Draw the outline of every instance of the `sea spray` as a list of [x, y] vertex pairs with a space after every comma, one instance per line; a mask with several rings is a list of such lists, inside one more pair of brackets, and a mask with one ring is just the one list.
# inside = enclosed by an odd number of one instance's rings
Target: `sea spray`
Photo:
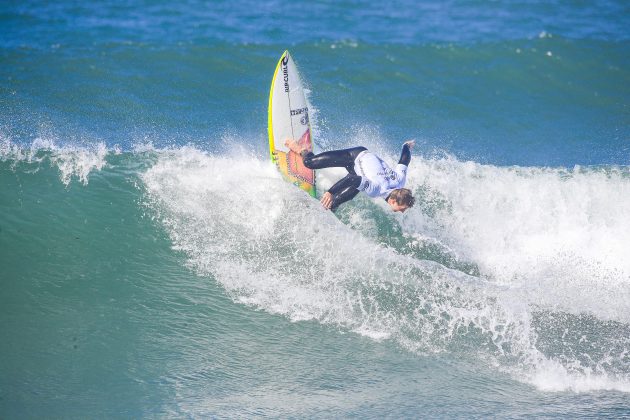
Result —
[[46, 163], [58, 169], [61, 182], [68, 187], [73, 178], [78, 179], [82, 184], [87, 185], [90, 172], [101, 170], [106, 163], [106, 157], [109, 153], [114, 154], [120, 154], [120, 148], [114, 147], [110, 150], [102, 143], [96, 143], [89, 146], [80, 146], [68, 145], [58, 146], [54, 139], [37, 137], [27, 148], [15, 143], [8, 139], [0, 139], [0, 160], [10, 162], [14, 166], [19, 163], [25, 163], [34, 168]]

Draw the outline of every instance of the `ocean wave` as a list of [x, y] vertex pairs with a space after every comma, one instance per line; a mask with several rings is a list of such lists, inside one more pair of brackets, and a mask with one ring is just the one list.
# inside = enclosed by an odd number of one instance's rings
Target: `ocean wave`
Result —
[[[347, 206], [342, 217], [378, 215], [370, 223], [347, 226], [297, 189], [284, 182], [270, 164], [253, 157], [242, 159], [211, 155], [191, 148], [162, 156], [141, 177], [149, 197], [148, 206], [159, 215], [177, 250], [186, 254], [188, 263], [198, 274], [215, 278], [235, 301], [286, 316], [295, 321], [309, 319], [346, 329], [378, 340], [391, 339], [413, 352], [483, 353], [515, 377], [544, 389], [565, 390], [615, 389], [627, 392], [630, 376], [624, 358], [630, 342], [622, 338], [604, 354], [591, 351], [587, 360], [574, 354], [583, 342], [609, 342], [618, 332], [603, 338], [594, 333], [606, 322], [617, 322], [626, 329], [629, 317], [627, 267], [619, 247], [625, 240], [605, 242], [606, 235], [623, 229], [627, 220], [622, 202], [615, 212], [618, 191], [629, 187], [628, 169], [624, 167], [559, 169], [543, 168], [500, 168], [452, 159], [415, 158], [408, 177], [420, 198], [418, 207], [400, 217], [386, 213], [384, 205], [361, 199]], [[405, 252], [408, 242], [389, 247], [373, 234], [373, 226], [384, 232], [400, 230], [411, 241], [429, 237], [479, 267], [481, 277], [450, 268], [424, 255]], [[568, 333], [584, 336], [581, 344], [572, 346], [554, 332], [559, 324], [545, 321], [559, 314], [593, 314], [582, 323], [567, 325]], [[598, 240], [598, 252], [589, 251], [589, 243]], [[548, 375], [553, 364], [555, 379]]]
[[[629, 392], [630, 380], [626, 353], [630, 346], [630, 322], [628, 266], [622, 251], [627, 239], [629, 168], [616, 166], [561, 168], [499, 167], [457, 160], [453, 157], [414, 157], [408, 181], [418, 198], [416, 207], [402, 215], [390, 213], [385, 204], [359, 196], [333, 215], [300, 190], [283, 181], [273, 165], [241, 145], [226, 154], [213, 154], [191, 146], [159, 149], [148, 143], [138, 144], [133, 152], [104, 148], [59, 148], [52, 142], [38, 141], [25, 148], [4, 140], [0, 148], [0, 170], [19, 174], [18, 178], [55, 176], [65, 188], [75, 179], [82, 188], [105, 192], [137, 190], [131, 199], [167, 231], [175, 251], [184, 255], [188, 266], [200, 276], [215, 279], [234, 301], [297, 321], [313, 320], [380, 341], [389, 339], [409, 351], [422, 354], [450, 353], [486, 364], [545, 391], [572, 390], [578, 392], [608, 389]], [[318, 172], [319, 187], [324, 189], [339, 176], [338, 170]], [[98, 195], [90, 194], [90, 207], [99, 208]], [[46, 189], [52, 180], [42, 179], [32, 184]], [[88, 179], [96, 173], [100, 174], [95, 188]], [[77, 211], [87, 204], [76, 202]]]

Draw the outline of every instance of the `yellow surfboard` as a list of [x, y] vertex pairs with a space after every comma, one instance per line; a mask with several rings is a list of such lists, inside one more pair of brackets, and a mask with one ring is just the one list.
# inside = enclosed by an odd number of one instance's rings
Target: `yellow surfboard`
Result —
[[278, 62], [273, 77], [269, 96], [268, 119], [269, 146], [272, 161], [288, 181], [308, 192], [314, 198], [316, 194], [315, 183], [315, 171], [304, 166], [301, 156], [289, 150], [284, 144], [286, 138], [293, 138], [301, 145], [312, 151], [312, 140], [308, 107], [300, 77], [297, 68], [288, 51], [285, 51]]

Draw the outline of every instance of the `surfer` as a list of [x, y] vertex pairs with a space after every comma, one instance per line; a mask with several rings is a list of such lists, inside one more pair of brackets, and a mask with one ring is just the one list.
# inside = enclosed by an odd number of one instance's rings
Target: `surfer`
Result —
[[306, 167], [310, 169], [319, 169], [333, 167], [342, 167], [349, 171], [347, 175], [332, 186], [322, 197], [320, 201], [326, 209], [335, 210], [339, 205], [352, 199], [362, 190], [369, 196], [384, 198], [394, 212], [403, 212], [414, 205], [414, 199], [410, 190], [403, 188], [406, 180], [406, 173], [411, 157], [411, 149], [415, 144], [414, 140], [406, 141], [403, 145], [401, 156], [397, 165], [393, 170], [378, 156], [370, 152], [364, 147], [328, 151], [316, 155], [293, 139], [287, 139], [284, 144], [293, 152], [301, 156]]

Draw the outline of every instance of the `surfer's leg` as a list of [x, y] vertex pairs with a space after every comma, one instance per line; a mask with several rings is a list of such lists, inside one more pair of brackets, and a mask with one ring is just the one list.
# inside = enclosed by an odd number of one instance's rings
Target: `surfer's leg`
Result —
[[350, 173], [354, 174], [354, 161], [356, 158], [362, 151], [367, 150], [365, 147], [357, 147], [346, 149], [336, 150], [324, 152], [316, 155], [299, 145], [299, 143], [293, 139], [288, 138], [285, 142], [285, 145], [293, 152], [299, 154], [303, 159], [305, 166], [310, 169], [319, 169], [333, 167], [345, 167]]
[[342, 203], [352, 200], [359, 192], [358, 188], [361, 182], [361, 177], [354, 174], [349, 174], [333, 185], [328, 191], [332, 196], [332, 203], [331, 210], [335, 210]]
[[354, 161], [358, 155], [358, 154], [367, 149], [364, 147], [354, 147], [356, 148], [328, 151], [316, 155], [311, 152], [305, 151], [301, 152], [304, 164], [307, 168], [314, 169], [319, 169], [333, 167], [342, 167], [347, 169], [349, 173], [354, 173]]

